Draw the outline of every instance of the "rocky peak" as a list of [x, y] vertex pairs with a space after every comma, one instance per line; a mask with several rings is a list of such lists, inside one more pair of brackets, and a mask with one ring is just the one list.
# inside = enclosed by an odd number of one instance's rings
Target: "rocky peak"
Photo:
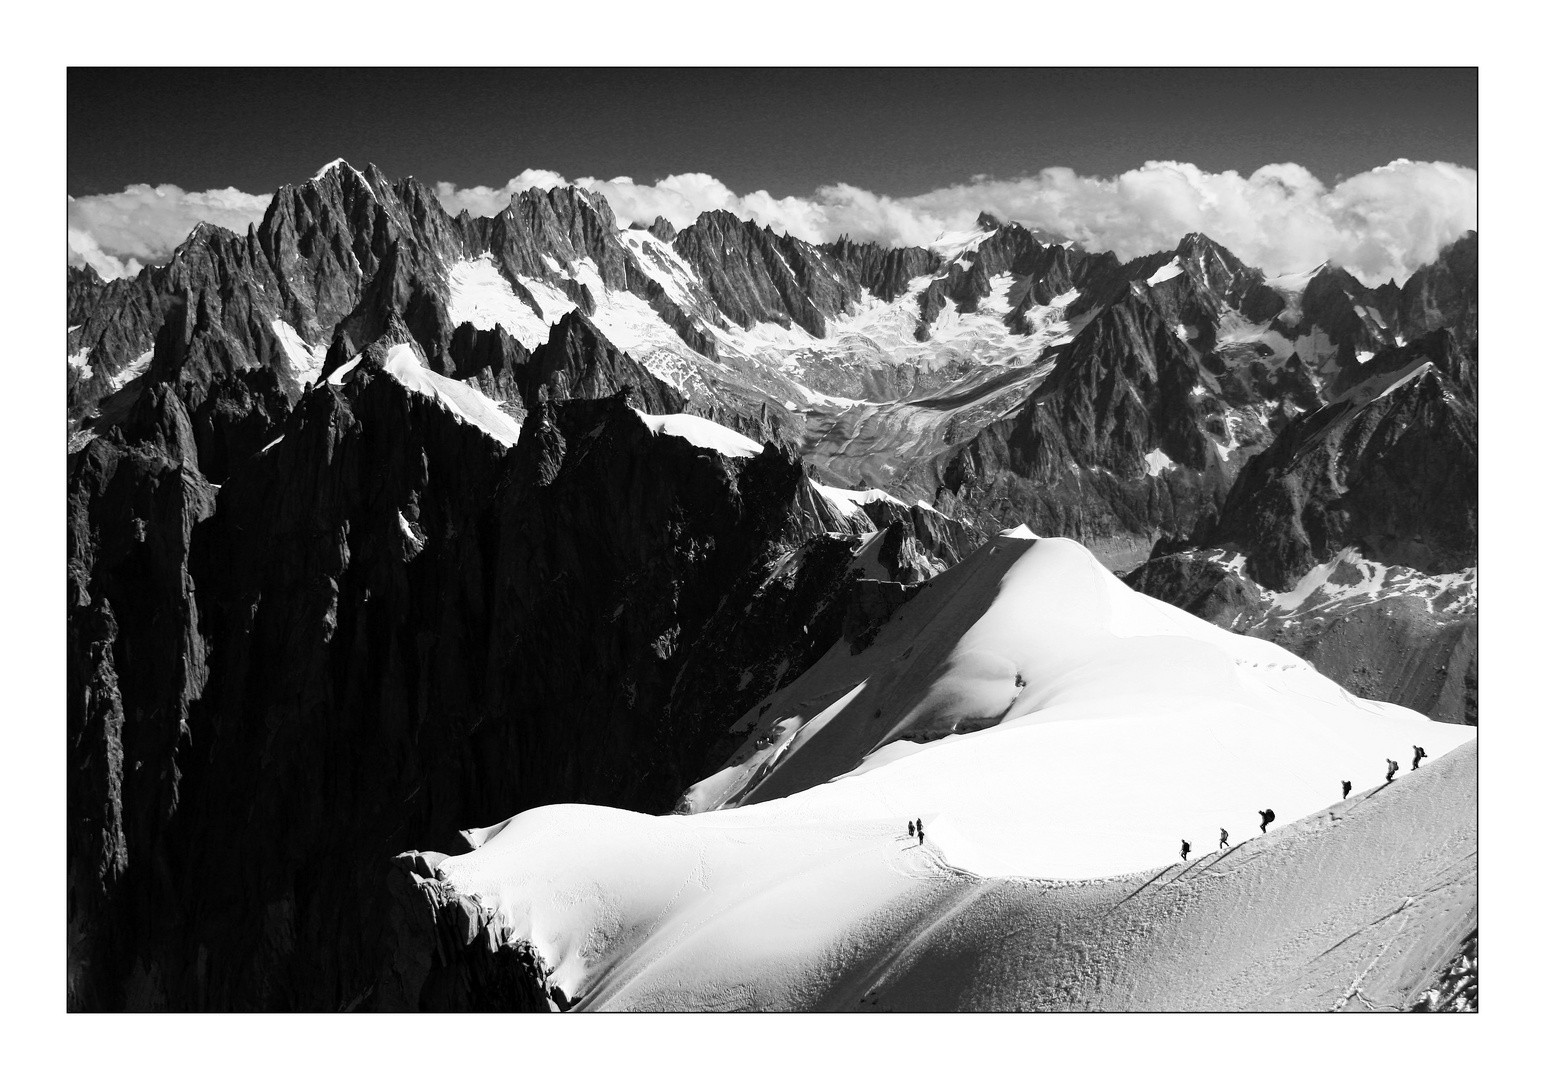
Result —
[[1303, 573], [1350, 545], [1378, 561], [1408, 566], [1425, 573], [1446, 573], [1475, 565], [1477, 525], [1476, 415], [1473, 402], [1435, 363], [1416, 356], [1402, 372], [1380, 375], [1372, 393], [1348, 394], [1316, 411], [1293, 418], [1269, 448], [1244, 466], [1215, 526], [1193, 538], [1204, 545], [1228, 544], [1248, 553], [1247, 571], [1256, 581], [1277, 590], [1289, 589]]
[[694, 269], [722, 314], [744, 328], [765, 321], [786, 327], [795, 323], [816, 337], [825, 337], [825, 319], [849, 308], [857, 298], [858, 289], [837, 264], [826, 259], [820, 250], [800, 240], [755, 225], [723, 210], [707, 211], [677, 236], [672, 247]]
[[[398, 242], [406, 217], [396, 205], [391, 213], [378, 202], [378, 193], [358, 170], [338, 166], [303, 184], [282, 186], [275, 194], [257, 231], [257, 240], [278, 280], [283, 300], [297, 322], [313, 321], [320, 326], [334, 326], [355, 309], [368, 282], [376, 275], [388, 250]], [[379, 190], [396, 203], [389, 184]]]
[[1175, 253], [1183, 262], [1199, 264], [1212, 263], [1223, 267], [1230, 277], [1249, 269], [1242, 261], [1228, 249], [1201, 232], [1194, 231], [1185, 235], [1175, 249]]
[[1434, 262], [1417, 270], [1401, 289], [1398, 306], [1400, 326], [1408, 337], [1443, 327], [1452, 327], [1466, 347], [1474, 349], [1478, 304], [1478, 234], [1472, 230], [1442, 250]]
[[617, 228], [615, 218], [607, 201], [599, 193], [572, 186], [548, 189], [532, 188], [513, 197], [510, 209], [523, 220], [535, 236], [554, 241], [554, 247], [565, 241], [578, 252], [589, 253], [597, 236], [613, 234]]
[[[953, 301], [961, 312], [972, 313], [991, 292], [991, 279], [999, 274], [1012, 273], [1018, 277], [1041, 278], [1057, 261], [1030, 231], [1017, 224], [999, 224], [993, 226], [994, 231], [965, 256], [952, 261], [943, 276], [935, 279], [919, 297], [920, 323], [917, 332], [918, 340], [928, 340], [931, 324], [942, 310], [946, 299]], [[1062, 281], [1046, 281], [1041, 295], [1056, 295], [1055, 288]]]
[[1187, 233], [1174, 251], [1154, 254], [1127, 264], [1126, 273], [1131, 281], [1141, 282], [1169, 322], [1190, 327], [1195, 345], [1204, 352], [1215, 347], [1217, 327], [1226, 311], [1235, 310], [1251, 322], [1265, 322], [1284, 309], [1284, 299], [1264, 284], [1264, 274], [1244, 264], [1236, 255], [1201, 232]]
[[107, 284], [93, 268], [88, 265], [79, 267], [67, 267], [67, 326], [79, 326], [86, 322]]
[[469, 219], [463, 231], [466, 251], [491, 253], [508, 279], [521, 276], [550, 281], [559, 288], [567, 288], [568, 275], [565, 270], [588, 258], [608, 289], [627, 289], [629, 254], [618, 237], [615, 217], [603, 196], [571, 186], [547, 191], [535, 188], [513, 195], [509, 206], [492, 218]]
[[823, 251], [835, 262], [847, 268], [858, 286], [867, 289], [882, 300], [891, 301], [906, 291], [911, 281], [920, 276], [937, 271], [941, 262], [939, 256], [928, 249], [919, 247], [887, 248], [873, 242], [856, 243], [844, 234], [837, 241], [823, 246]]
[[681, 412], [686, 403], [680, 394], [616, 347], [580, 311], [571, 311], [551, 328], [548, 341], [532, 352], [524, 379], [523, 395], [527, 409], [534, 409], [540, 401], [608, 398], [626, 391], [632, 404], [645, 413], [666, 414]]
[[1206, 384], [1195, 353], [1176, 338], [1156, 305], [1134, 292], [1097, 315], [1074, 340], [1036, 397], [1060, 403], [1056, 410], [1070, 433], [1082, 433], [1079, 441], [1088, 443], [1080, 462], [1116, 467], [1118, 463], [1135, 467], [1135, 460], [1156, 447], [1199, 472], [1206, 468], [1202, 397], [1192, 392]]
[[1344, 368], [1355, 365], [1357, 353], [1371, 352], [1395, 343], [1394, 331], [1399, 307], [1399, 292], [1388, 286], [1370, 289], [1343, 267], [1327, 262], [1308, 282], [1299, 301], [1299, 317], [1295, 325], [1273, 324], [1277, 329], [1296, 339], [1315, 330], [1322, 332], [1335, 349], [1335, 365]]

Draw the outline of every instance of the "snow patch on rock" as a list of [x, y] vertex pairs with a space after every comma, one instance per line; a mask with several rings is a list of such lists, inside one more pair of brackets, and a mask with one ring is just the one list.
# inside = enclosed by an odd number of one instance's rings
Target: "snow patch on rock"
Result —
[[1156, 448], [1145, 455], [1146, 469], [1148, 477], [1156, 477], [1174, 468], [1175, 464], [1162, 450]]
[[498, 404], [472, 385], [437, 374], [426, 367], [413, 345], [396, 345], [388, 352], [384, 366], [387, 372], [409, 389], [435, 400], [464, 421], [477, 427], [506, 447], [512, 446], [518, 441], [520, 426], [513, 418], [499, 409]]
[[1177, 255], [1147, 279], [1146, 284], [1151, 287], [1181, 275], [1184, 271]]
[[289, 363], [292, 373], [298, 382], [307, 385], [315, 381], [325, 362], [327, 346], [323, 344], [308, 345], [295, 328], [281, 318], [274, 318], [270, 325]]
[[683, 438], [697, 446], [715, 451], [727, 457], [737, 458], [758, 456], [764, 447], [740, 433], [702, 417], [684, 413], [660, 415], [648, 414], [633, 410], [655, 434], [665, 434]]

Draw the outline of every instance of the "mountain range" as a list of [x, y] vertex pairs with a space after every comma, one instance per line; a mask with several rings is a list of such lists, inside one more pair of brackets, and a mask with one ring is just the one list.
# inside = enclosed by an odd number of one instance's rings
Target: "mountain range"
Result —
[[[1202, 234], [1127, 263], [992, 217], [924, 248], [807, 243], [716, 210], [686, 228], [619, 226], [603, 197], [576, 187], [521, 192], [494, 218], [448, 215], [426, 185], [338, 162], [279, 192], [247, 235], [200, 225], [166, 264], [117, 281], [71, 267], [67, 276], [69, 995], [75, 1009], [604, 1008], [1242, 1008], [1414, 1005], [1475, 941], [1473, 734], [1477, 719], [1477, 236], [1465, 234], [1403, 284], [1367, 285], [1335, 265], [1269, 278]], [[1270, 915], [1286, 948], [1238, 945], [1231, 968], [1177, 974], [1154, 950], [1163, 926], [1193, 945], [1208, 932], [1172, 912], [1243, 904], [1286, 874], [1298, 892]], [[1252, 804], [1240, 777], [1276, 789], [1283, 832], [1180, 886], [1157, 837]], [[1058, 949], [1023, 944], [1001, 963], [951, 966], [949, 941], [998, 939], [1023, 923]], [[1365, 858], [1351, 898], [1301, 877], [1337, 845]], [[1121, 891], [1141, 893], [1108, 967], [1081, 963]], [[1379, 795], [1385, 745], [1409, 755], [1408, 737], [1442, 758]], [[1012, 835], [1005, 818], [1060, 820], [1044, 847]], [[910, 791], [935, 846], [905, 845]], [[778, 928], [792, 905], [819, 912], [805, 937]], [[1422, 894], [1393, 935], [1378, 905]], [[1146, 802], [1086, 796], [1102, 773]], [[1265, 915], [1221, 931], [1232, 942], [1262, 939]], [[1048, 908], [1031, 882], [1080, 881]], [[1177, 775], [1210, 795], [1168, 803]], [[1075, 855], [1081, 835], [1105, 857]]]

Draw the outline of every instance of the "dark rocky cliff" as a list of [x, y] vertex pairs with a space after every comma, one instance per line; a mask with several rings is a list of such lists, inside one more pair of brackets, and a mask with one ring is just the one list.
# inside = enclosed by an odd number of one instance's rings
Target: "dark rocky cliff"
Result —
[[[843, 543], [825, 537], [851, 529], [811, 488], [801, 468], [784, 450], [730, 459], [671, 435], [654, 435], [628, 404], [668, 411], [674, 402], [576, 314], [522, 367], [530, 408], [519, 443], [508, 450], [431, 399], [405, 389], [379, 367], [391, 337], [371, 346], [343, 384], [312, 388], [291, 410], [275, 386], [251, 382], [259, 373], [221, 373], [218, 416], [190, 415], [178, 393], [194, 385], [150, 382], [117, 423], [70, 459], [71, 1007], [222, 1009], [384, 1006], [374, 997], [392, 894], [387, 885], [392, 856], [419, 841], [456, 851], [458, 829], [551, 801], [601, 801], [650, 812], [669, 810], [682, 787], [710, 765], [719, 730], [709, 721], [738, 706], [746, 691], [724, 666], [789, 660], [777, 677], [795, 677], [840, 631], [845, 593]], [[761, 584], [779, 557], [808, 543], [839, 557], [815, 556], [792, 598]], [[763, 597], [733, 635], [715, 623], [727, 596]], [[200, 470], [216, 448], [223, 482], [217, 489]]]

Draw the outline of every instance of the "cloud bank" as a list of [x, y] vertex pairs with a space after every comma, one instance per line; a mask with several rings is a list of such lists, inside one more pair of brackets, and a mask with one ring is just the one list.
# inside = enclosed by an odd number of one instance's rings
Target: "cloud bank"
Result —
[[174, 250], [201, 220], [239, 232], [261, 219], [273, 196], [247, 194], [233, 188], [188, 192], [176, 186], [136, 184], [119, 193], [68, 199], [68, 245], [70, 266], [90, 265], [105, 278], [133, 276], [145, 265], [158, 265], [167, 262]]
[[[739, 195], [708, 173], [683, 173], [642, 185], [629, 177], [579, 177], [571, 181], [607, 198], [621, 224], [652, 222], [659, 215], [682, 229], [704, 211], [722, 209], [809, 241], [825, 242], [842, 235], [889, 245], [926, 245], [945, 232], [970, 229], [980, 211], [1077, 240], [1091, 250], [1111, 250], [1124, 260], [1172, 247], [1189, 231], [1202, 231], [1269, 275], [1304, 270], [1330, 259], [1368, 282], [1402, 281], [1465, 231], [1477, 227], [1477, 172], [1454, 164], [1399, 160], [1328, 186], [1296, 163], [1266, 165], [1246, 177], [1232, 170], [1214, 174], [1182, 162], [1152, 161], [1113, 178], [1083, 177], [1066, 168], [1050, 168], [1028, 177], [1003, 181], [982, 177], [917, 196], [891, 197], [846, 184], [822, 186], [810, 197], [775, 198], [764, 190]], [[241, 230], [261, 217], [269, 197], [245, 195], [233, 189], [196, 193], [138, 185], [118, 194], [70, 201], [70, 251], [72, 264], [90, 263], [105, 275], [120, 275], [164, 259], [199, 219]], [[526, 170], [499, 188], [438, 183], [434, 191], [449, 212], [491, 216], [507, 206], [512, 195], [533, 187], [547, 188], [572, 182], [549, 170]]]

